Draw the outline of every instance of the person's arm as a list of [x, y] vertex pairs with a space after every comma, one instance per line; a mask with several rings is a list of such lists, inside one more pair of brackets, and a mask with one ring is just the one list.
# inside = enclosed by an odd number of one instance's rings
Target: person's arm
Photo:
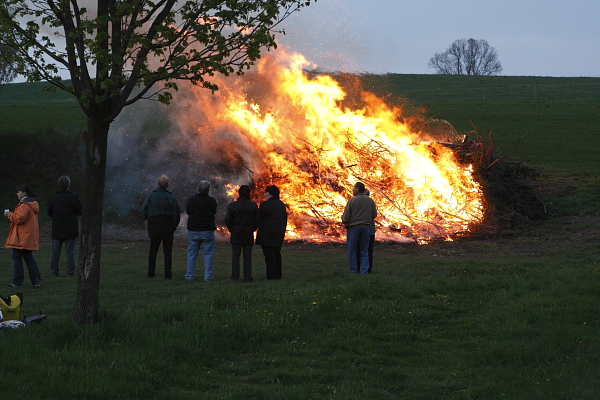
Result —
[[47, 212], [48, 216], [52, 217], [53, 209], [53, 200], [54, 199], [50, 198], [47, 205]]
[[181, 214], [177, 199], [173, 196], [172, 214], [171, 215], [173, 224], [175, 228], [179, 225], [180, 219], [180, 214]]
[[82, 204], [80, 200], [77, 196], [74, 196], [74, 208], [77, 215], [80, 216], [82, 213]]
[[144, 201], [142, 206], [142, 210], [141, 210], [144, 217], [146, 220], [148, 217], [149, 200], [150, 196], [148, 196]]

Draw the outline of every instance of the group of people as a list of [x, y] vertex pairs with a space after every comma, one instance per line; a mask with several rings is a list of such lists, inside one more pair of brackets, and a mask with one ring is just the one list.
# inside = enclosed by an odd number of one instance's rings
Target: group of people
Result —
[[[38, 218], [40, 210], [39, 203], [35, 200], [36, 192], [27, 183], [17, 186], [17, 197], [19, 202], [12, 213], [8, 208], [3, 213], [11, 222], [5, 247], [12, 248], [12, 257], [14, 269], [13, 280], [7, 287], [24, 287], [24, 261], [27, 267], [30, 280], [34, 288], [39, 288], [41, 284], [41, 277], [37, 263], [33, 255], [33, 251], [39, 250], [40, 236]], [[82, 206], [79, 198], [70, 191], [70, 178], [66, 176], [61, 176], [58, 181], [59, 191], [50, 198], [47, 205], [47, 213], [52, 219], [52, 252], [50, 266], [52, 276], [60, 276], [59, 263], [63, 245], [65, 246], [67, 261], [66, 274], [72, 278], [75, 273], [75, 243], [79, 233], [79, 226], [78, 217], [81, 213]]]
[[[232, 250], [231, 279], [237, 281], [241, 276], [240, 261], [243, 256], [243, 278], [245, 282], [253, 282], [252, 261], [253, 244], [260, 245], [265, 259], [267, 280], [280, 280], [282, 276], [282, 263], [281, 250], [285, 235], [288, 216], [286, 204], [281, 201], [279, 188], [273, 184], [265, 188], [265, 199], [259, 206], [251, 200], [251, 189], [247, 184], [238, 188], [238, 199], [228, 205], [225, 222], [229, 231]], [[40, 207], [35, 198], [37, 193], [28, 185], [24, 184], [17, 187], [17, 197], [19, 202], [14, 211], [5, 210], [4, 214], [11, 222], [6, 248], [11, 248], [14, 267], [14, 278], [8, 287], [22, 287], [24, 283], [24, 261], [27, 266], [32, 286], [40, 288], [41, 278], [33, 252], [39, 249], [40, 237], [38, 219]], [[168, 189], [170, 180], [165, 174], [158, 178], [158, 187], [143, 201], [142, 212], [147, 221], [147, 228], [150, 241], [147, 277], [155, 278], [157, 255], [162, 242], [164, 256], [164, 277], [172, 280], [172, 253], [174, 234], [179, 224], [181, 213], [176, 197]], [[187, 199], [185, 210], [188, 216], [187, 227], [188, 233], [187, 272], [184, 279], [191, 281], [196, 280], [196, 264], [201, 249], [203, 250], [204, 270], [204, 281], [214, 281], [213, 262], [216, 246], [216, 226], [217, 200], [209, 195], [211, 183], [204, 180], [199, 183], [197, 194]], [[342, 216], [342, 222], [347, 230], [348, 256], [351, 273], [368, 274], [372, 271], [375, 230], [376, 206], [364, 184], [358, 181], [353, 188], [353, 197], [348, 201]], [[66, 275], [72, 277], [75, 273], [75, 243], [79, 233], [78, 217], [81, 213], [82, 206], [78, 197], [69, 190], [71, 182], [68, 176], [61, 176], [58, 181], [59, 191], [48, 200], [47, 213], [52, 219], [52, 252], [50, 269], [53, 276], [59, 276], [59, 260], [64, 244], [67, 258]]]
[[[230, 234], [230, 241], [232, 248], [232, 265], [231, 280], [240, 280], [240, 260], [243, 255], [243, 278], [245, 282], [253, 282], [252, 261], [252, 249], [255, 242], [253, 232], [257, 231], [256, 244], [260, 245], [264, 255], [268, 280], [280, 280], [282, 276], [282, 264], [281, 251], [287, 225], [287, 207], [279, 198], [280, 192], [276, 185], [267, 186], [265, 190], [266, 199], [259, 206], [251, 200], [251, 188], [247, 185], [242, 185], [238, 190], [238, 199], [228, 206], [225, 222]], [[200, 251], [202, 248], [204, 264], [204, 280], [209, 282], [214, 280], [213, 269], [213, 262], [216, 246], [215, 230], [217, 229], [215, 219], [217, 211], [217, 200], [209, 194], [211, 186], [209, 182], [204, 180], [199, 183], [197, 194], [187, 199], [185, 211], [188, 216], [187, 226], [188, 234], [187, 272], [184, 279], [191, 281], [196, 280], [196, 266]], [[180, 210], [175, 196], [168, 190], [169, 178], [163, 174], [158, 180], [158, 187], [145, 200], [142, 206], [142, 213], [146, 219], [150, 245], [147, 276], [151, 278], [155, 277], [156, 260], [161, 241], [163, 245], [165, 275], [166, 279], [172, 279], [172, 257], [173, 235], [180, 221]]]
[[[253, 282], [252, 251], [254, 244], [260, 245], [265, 259], [267, 280], [280, 280], [282, 276], [282, 265], [281, 248], [284, 240], [288, 219], [287, 206], [279, 199], [280, 191], [276, 185], [267, 186], [265, 190], [266, 200], [259, 205], [251, 200], [251, 188], [247, 185], [241, 185], [238, 190], [238, 199], [228, 205], [225, 222], [230, 234], [230, 242], [232, 249], [231, 279], [238, 281], [241, 275], [240, 260], [243, 255], [243, 277], [245, 282]], [[214, 280], [213, 265], [216, 243], [215, 233], [216, 227], [215, 216], [217, 212], [217, 200], [209, 194], [211, 184], [204, 180], [199, 183], [198, 192], [188, 199], [185, 210], [188, 216], [187, 228], [188, 232], [188, 251], [186, 280], [196, 280], [196, 264], [202, 247], [204, 258], [204, 280], [208, 282]], [[163, 174], [158, 180], [158, 187], [145, 200], [142, 206], [142, 213], [146, 219], [150, 245], [147, 277], [155, 278], [156, 260], [161, 241], [163, 244], [165, 279], [172, 279], [172, 257], [173, 235], [180, 221], [180, 210], [175, 196], [168, 190], [169, 178]], [[364, 184], [358, 181], [353, 188], [353, 196], [348, 202], [342, 216], [342, 222], [347, 229], [348, 253], [351, 273], [368, 274], [372, 271], [375, 230], [376, 206]]]

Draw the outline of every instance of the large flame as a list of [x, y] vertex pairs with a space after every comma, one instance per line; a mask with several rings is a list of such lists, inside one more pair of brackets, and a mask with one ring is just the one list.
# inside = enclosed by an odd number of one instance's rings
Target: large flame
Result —
[[261, 60], [255, 81], [262, 81], [257, 90], [251, 83], [231, 85], [219, 83], [219, 101], [211, 100], [212, 124], [237, 133], [221, 151], [231, 152], [232, 159], [241, 159], [261, 195], [265, 186], [275, 183], [281, 190], [281, 198], [289, 207], [288, 239], [339, 241], [345, 237], [340, 217], [357, 181], [364, 182], [377, 205], [379, 216], [376, 221], [378, 239], [397, 240], [408, 238], [419, 242], [442, 238], [448, 239], [482, 220], [483, 213], [481, 188], [472, 175], [472, 166], [458, 163], [452, 149], [429, 139], [423, 140], [427, 132], [413, 132], [400, 108], [387, 106], [380, 98], [368, 93], [362, 93], [362, 108], [351, 109], [342, 105], [346, 94], [332, 77], [323, 74], [310, 79], [303, 71], [309, 64], [302, 55], [280, 51]]

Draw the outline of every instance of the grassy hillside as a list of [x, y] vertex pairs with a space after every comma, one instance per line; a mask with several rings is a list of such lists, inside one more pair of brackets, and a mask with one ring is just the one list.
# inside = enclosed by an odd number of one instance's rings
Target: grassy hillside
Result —
[[[43, 234], [41, 251], [35, 253], [42, 275], [42, 289], [33, 289], [26, 280], [22, 312], [30, 316], [42, 311], [49, 317], [42, 324], [0, 334], [0, 391], [21, 399], [424, 399], [597, 399], [600, 392], [600, 317], [600, 182], [598, 176], [600, 135], [598, 79], [514, 77], [469, 78], [426, 75], [363, 76], [367, 88], [382, 93], [391, 103], [406, 104], [406, 97], [434, 117], [450, 121], [461, 133], [469, 134], [474, 123], [485, 136], [490, 132], [504, 152], [545, 172], [544, 187], [554, 217], [511, 236], [429, 244], [376, 243], [373, 274], [364, 277], [349, 273], [344, 245], [284, 244], [282, 281], [266, 281], [260, 248], [254, 248], [254, 284], [230, 281], [230, 246], [219, 242], [215, 259], [215, 282], [186, 282], [186, 232], [176, 234], [172, 280], [160, 279], [161, 256], [156, 279], [146, 279], [147, 240], [106, 238], [102, 249], [101, 323], [79, 327], [71, 319], [77, 290], [75, 279], [49, 277], [50, 244]], [[60, 103], [58, 94], [38, 95], [40, 86], [10, 85], [0, 95], [0, 113], [8, 112], [7, 92], [34, 105], [10, 108], [16, 121], [37, 118], [37, 111], [54, 107], [61, 116], [50, 125], [31, 124], [30, 131], [15, 130], [18, 124], [0, 125], [0, 159], [3, 163], [2, 194], [15, 204], [14, 185], [23, 180], [54, 186], [59, 172], [78, 169], [79, 134], [67, 123], [80, 117], [69, 102]], [[0, 250], [0, 285], [13, 279], [9, 251]], [[4, 287], [0, 292], [4, 297], [18, 291]], [[0, 237], [6, 237], [7, 224], [0, 224]]]
[[[377, 94], [391, 104], [408, 105], [412, 109], [422, 109], [427, 116], [448, 121], [462, 134], [470, 134], [473, 138], [475, 127], [484, 139], [491, 139], [504, 156], [525, 162], [550, 178], [550, 186], [560, 186], [553, 193], [559, 197], [570, 196], [574, 190], [584, 190], [583, 196], [590, 200], [595, 196], [600, 166], [600, 157], [596, 151], [600, 146], [600, 78], [488, 77], [389, 74], [360, 76], [363, 88]], [[30, 182], [38, 188], [42, 199], [53, 193], [56, 177], [64, 173], [81, 177], [82, 142], [81, 134], [85, 128], [85, 118], [73, 97], [63, 92], [49, 92], [45, 83], [7, 84], [0, 92], [0, 155], [7, 168], [2, 180], [5, 187], [11, 188], [23, 181]], [[341, 75], [337, 77], [352, 97], [357, 89], [356, 77]], [[152, 131], [153, 127], [161, 127], [160, 114], [156, 112], [145, 131]], [[12, 192], [0, 194], [0, 201], [12, 203]]]

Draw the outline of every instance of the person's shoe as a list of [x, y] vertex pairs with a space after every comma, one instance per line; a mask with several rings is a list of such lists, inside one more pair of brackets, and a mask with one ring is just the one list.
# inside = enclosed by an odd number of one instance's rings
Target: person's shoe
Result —
[[36, 284], [34, 284], [33, 287], [35, 288], [39, 288], [42, 286], [38, 283]]
[[11, 283], [7, 285], [7, 287], [16, 288], [14, 287], [19, 288], [23, 288], [23, 285], [17, 285], [13, 283]]
[[74, 274], [68, 274], [67, 276], [72, 278], [73, 276], [74, 278]]
[[58, 273], [52, 273], [52, 276], [55, 277], [60, 277], [60, 274]]

